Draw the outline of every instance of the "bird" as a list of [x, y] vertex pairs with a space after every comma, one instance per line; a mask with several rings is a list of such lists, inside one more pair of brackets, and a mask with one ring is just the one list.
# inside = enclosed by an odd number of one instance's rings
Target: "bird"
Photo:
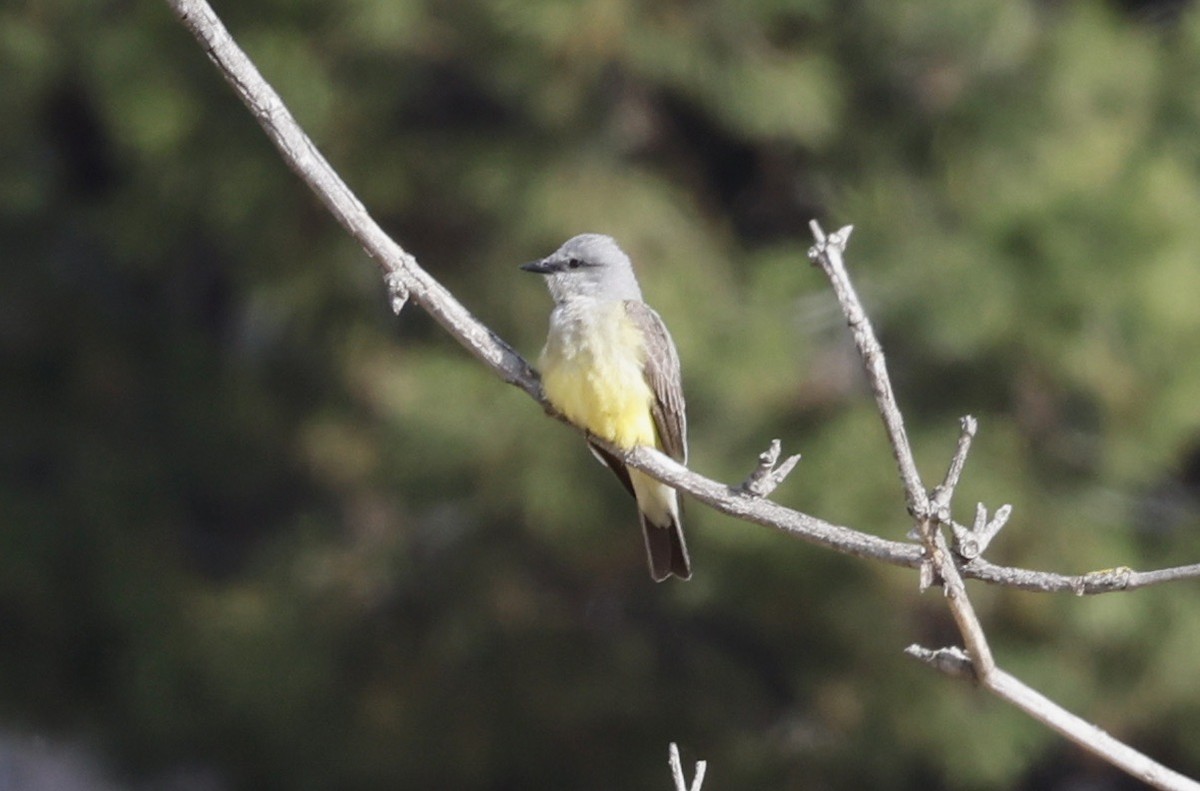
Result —
[[687, 581], [691, 575], [691, 564], [683, 532], [680, 499], [676, 490], [629, 466], [593, 440], [599, 438], [625, 451], [638, 446], [654, 447], [682, 464], [687, 462], [687, 424], [678, 353], [662, 318], [645, 303], [630, 258], [611, 236], [588, 232], [571, 238], [548, 257], [522, 265], [521, 270], [543, 275], [554, 303], [550, 316], [548, 334], [539, 359], [543, 395], [557, 411], [587, 432], [590, 451], [611, 470], [636, 501], [652, 580], [659, 583], [673, 576]]

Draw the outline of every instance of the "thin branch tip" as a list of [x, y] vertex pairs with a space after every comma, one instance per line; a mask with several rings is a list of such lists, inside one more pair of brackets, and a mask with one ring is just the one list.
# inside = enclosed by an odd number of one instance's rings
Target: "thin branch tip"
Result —
[[950, 507], [954, 492], [961, 478], [977, 428], [977, 421], [969, 415], [960, 419], [960, 431], [955, 451], [942, 483], [934, 489], [929, 500], [930, 514], [941, 524], [951, 523]]
[[996, 510], [991, 521], [986, 524], [983, 531], [983, 536], [985, 540], [985, 545], [990, 542], [1007, 523], [1013, 511], [1013, 506], [1010, 504], [1004, 504]]

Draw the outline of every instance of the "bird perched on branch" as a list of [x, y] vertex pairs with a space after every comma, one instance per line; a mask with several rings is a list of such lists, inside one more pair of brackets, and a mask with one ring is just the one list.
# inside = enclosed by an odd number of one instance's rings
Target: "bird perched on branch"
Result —
[[[622, 449], [650, 445], [682, 463], [687, 461], [686, 420], [678, 354], [661, 317], [644, 302], [631, 261], [612, 238], [598, 233], [575, 236], [546, 258], [523, 265], [521, 269], [543, 275], [555, 304], [550, 317], [548, 337], [540, 358], [543, 391], [550, 403], [574, 424]], [[686, 580], [691, 576], [690, 562], [682, 529], [679, 499], [676, 490], [627, 465], [589, 439], [590, 450], [609, 468], [636, 499], [652, 578], [660, 582], [673, 575]]]

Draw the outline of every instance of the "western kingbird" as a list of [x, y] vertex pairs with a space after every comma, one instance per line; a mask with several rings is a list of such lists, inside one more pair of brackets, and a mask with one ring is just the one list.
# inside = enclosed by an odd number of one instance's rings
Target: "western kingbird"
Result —
[[[573, 423], [625, 450], [642, 445], [656, 448], [684, 464], [687, 460], [686, 419], [677, 351], [660, 316], [644, 302], [629, 258], [610, 236], [584, 233], [567, 241], [549, 257], [521, 266], [524, 270], [544, 275], [555, 305], [550, 317], [548, 336], [540, 357], [543, 390], [549, 402]], [[589, 446], [598, 459], [612, 470], [637, 502], [652, 578], [659, 583], [673, 574], [686, 580], [691, 574], [676, 491], [624, 463], [589, 440]]]

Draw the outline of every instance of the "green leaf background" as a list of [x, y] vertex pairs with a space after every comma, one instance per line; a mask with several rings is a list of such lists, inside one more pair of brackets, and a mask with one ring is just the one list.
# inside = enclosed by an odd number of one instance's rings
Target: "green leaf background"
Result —
[[[844, 558], [691, 505], [692, 582], [649, 583], [632, 505], [573, 433], [486, 372], [414, 306], [395, 320], [375, 268], [291, 173], [165, 4], [40, 0], [0, 8], [0, 470], [0, 724], [10, 733], [96, 743], [114, 775], [131, 784], [180, 766], [207, 766], [221, 788], [668, 788], [667, 743], [708, 762], [711, 788], [1043, 789], [1137, 787], [1000, 702], [907, 660], [903, 646], [958, 642], [936, 590], [919, 596], [912, 572]], [[473, 312], [532, 360], [543, 338], [550, 303], [541, 284], [515, 268], [581, 231], [611, 232], [635, 259], [647, 297], [670, 325], [682, 355], [695, 470], [737, 483], [774, 436], [805, 458], [774, 498], [799, 510], [898, 540], [909, 527], [891, 456], [833, 295], [806, 257], [809, 219], [856, 226], [848, 264], [879, 331], [926, 482], [944, 472], [963, 413], [981, 420], [955, 514], [969, 522], [975, 501], [1016, 510], [989, 554], [995, 561], [1074, 574], [1123, 564], [1146, 569], [1200, 560], [1200, 14], [1191, 4], [928, 0], [919, 3], [348, 0], [338, 3], [260, 1], [217, 5], [231, 31], [374, 216]], [[1187, 774], [1200, 775], [1200, 614], [1195, 583], [1085, 599], [969, 586], [1001, 665], [1086, 718]]]

